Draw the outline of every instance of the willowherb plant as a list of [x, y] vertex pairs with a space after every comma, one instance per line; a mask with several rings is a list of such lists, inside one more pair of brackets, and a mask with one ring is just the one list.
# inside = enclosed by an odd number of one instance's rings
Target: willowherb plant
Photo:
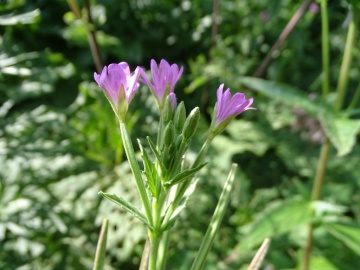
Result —
[[[197, 129], [200, 116], [199, 108], [195, 108], [187, 116], [183, 101], [177, 104], [174, 88], [183, 71], [183, 67], [179, 68], [175, 63], [171, 65], [165, 60], [161, 60], [158, 66], [155, 60], [151, 60], [151, 81], [143, 68], [137, 67], [132, 74], [127, 63], [111, 64], [103, 69], [101, 74], [94, 73], [95, 80], [104, 91], [119, 121], [121, 134], [124, 147], [131, 169], [135, 179], [142, 204], [142, 210], [116, 195], [99, 192], [102, 196], [119, 205], [135, 216], [147, 226], [150, 243], [150, 252], [149, 261], [143, 262], [146, 269], [164, 269], [166, 261], [166, 252], [169, 239], [169, 233], [179, 214], [184, 208], [187, 199], [191, 194], [195, 187], [197, 180], [194, 180], [196, 173], [205, 166], [204, 160], [212, 140], [225, 129], [232, 119], [243, 112], [252, 108], [253, 98], [246, 99], [244, 93], [237, 93], [232, 96], [229, 88], [224, 92], [224, 84], [220, 85], [217, 91], [217, 101], [208, 135], [195, 160], [189, 167], [185, 167], [183, 161], [186, 152]], [[144, 147], [138, 139], [144, 171], [140, 170], [125, 122], [128, 108], [139, 86], [139, 82], [146, 84], [153, 95], [159, 108], [160, 117], [156, 144], [147, 136], [148, 148]], [[223, 216], [228, 202], [236, 168], [237, 165], [233, 165], [213, 217], [193, 265], [191, 269], [201, 269]], [[95, 269], [101, 269], [101, 263], [95, 262]], [[149, 151], [150, 149], [155, 159], [150, 159]]]

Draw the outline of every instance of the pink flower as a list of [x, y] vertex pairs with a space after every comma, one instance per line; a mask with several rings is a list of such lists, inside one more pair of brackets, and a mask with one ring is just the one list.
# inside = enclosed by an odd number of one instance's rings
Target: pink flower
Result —
[[139, 86], [138, 80], [140, 75], [140, 69], [138, 66], [135, 70], [133, 74], [131, 74], [128, 64], [126, 62], [122, 62], [118, 64], [110, 64], [109, 66], [105, 66], [100, 74], [94, 73], [94, 79], [103, 90], [117, 116], [124, 120], [125, 115], [129, 104]]
[[220, 125], [218, 124], [229, 118], [233, 118], [245, 111], [251, 109], [256, 109], [249, 106], [253, 103], [253, 98], [246, 100], [244, 93], [235, 93], [231, 98], [230, 87], [223, 93], [224, 84], [221, 84], [217, 91], [216, 119], [215, 126]]
[[[181, 76], [183, 71], [183, 66], [179, 69], [178, 65], [174, 64], [170, 66], [170, 65], [166, 60], [162, 59], [158, 67], [156, 61], [152, 59], [151, 64], [152, 84], [150, 81], [145, 71], [141, 68], [141, 74], [142, 78], [141, 82], [147, 84], [156, 99], [158, 103], [159, 107], [162, 107], [166, 97], [170, 94], [174, 92], [175, 85]], [[173, 102], [174, 95], [172, 99]]]
[[209, 134], [209, 138], [212, 139], [223, 131], [233, 118], [234, 118], [241, 113], [247, 110], [251, 109], [256, 110], [256, 109], [249, 106], [253, 103], [253, 98], [246, 100], [244, 93], [236, 93], [231, 97], [230, 89], [228, 88], [224, 93], [223, 90], [224, 84], [221, 84], [217, 91], [217, 101], [215, 109], [216, 114], [212, 122], [211, 129]]

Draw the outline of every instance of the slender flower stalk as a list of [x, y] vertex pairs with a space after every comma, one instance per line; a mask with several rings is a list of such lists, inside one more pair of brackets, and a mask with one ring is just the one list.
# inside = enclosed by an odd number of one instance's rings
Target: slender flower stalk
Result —
[[[353, 51], [356, 34], [358, 28], [357, 23], [358, 25], [359, 13], [360, 11], [355, 2], [353, 4], [353, 16], [348, 28], [347, 38], [346, 40], [342, 63], [340, 68], [340, 72], [336, 91], [337, 93], [337, 98], [334, 108], [336, 112], [340, 111], [343, 105], [344, 98], [348, 89], [347, 86], [349, 78], [350, 65], [353, 57], [352, 51]], [[315, 201], [320, 199], [322, 189], [324, 182], [331, 145], [329, 138], [327, 138], [321, 149], [320, 156], [312, 189], [311, 200]], [[309, 223], [308, 227], [308, 231], [304, 253], [304, 256], [302, 270], [309, 270], [311, 265], [311, 255], [313, 243], [313, 232], [315, 227], [313, 223]], [[327, 0], [321, 0], [321, 9], [326, 15], [322, 23], [328, 25], [327, 6]], [[328, 37], [324, 37], [322, 42], [328, 42]], [[323, 80], [323, 85], [330, 83]]]
[[253, 98], [246, 100], [244, 93], [236, 93], [231, 97], [230, 87], [224, 92], [223, 90], [224, 84], [221, 84], [217, 91], [217, 101], [215, 109], [215, 113], [213, 119], [211, 127], [210, 140], [223, 131], [233, 118], [245, 111], [250, 109], [257, 110], [254, 108], [250, 107], [253, 102]]
[[183, 71], [183, 66], [179, 69], [178, 65], [174, 64], [170, 65], [166, 60], [162, 59], [159, 65], [157, 65], [156, 61], [152, 59], [151, 62], [151, 67], [152, 83], [146, 74], [145, 70], [141, 69], [141, 75], [142, 79], [140, 81], [147, 85], [150, 89], [158, 104], [160, 110], [162, 110], [166, 97], [170, 94], [171, 99], [173, 107], [175, 107], [176, 98], [174, 93], [174, 89], [177, 82], [181, 76]]
[[114, 111], [120, 122], [124, 122], [127, 110], [130, 103], [135, 93], [139, 86], [138, 80], [140, 75], [140, 67], [136, 68], [133, 74], [131, 74], [129, 66], [126, 62], [122, 62], [118, 64], [110, 64], [109, 66], [105, 66], [100, 74], [94, 73], [94, 79], [103, 90], [105, 95], [109, 101]]
[[149, 197], [147, 195], [147, 191], [145, 185], [143, 181], [141, 172], [139, 166], [137, 162], [136, 157], [130, 136], [126, 127], [125, 123], [120, 122], [120, 131], [126, 155], [131, 169], [134, 176], [139, 194], [143, 205], [145, 210], [146, 216], [148, 220], [148, 221], [151, 225], [153, 224], [153, 220], [151, 208], [150, 201]]

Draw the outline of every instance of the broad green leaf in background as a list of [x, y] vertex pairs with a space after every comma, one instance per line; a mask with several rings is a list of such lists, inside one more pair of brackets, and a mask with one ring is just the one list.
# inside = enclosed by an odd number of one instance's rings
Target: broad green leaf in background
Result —
[[263, 240], [268, 237], [278, 236], [291, 230], [300, 225], [305, 224], [312, 220], [312, 211], [310, 202], [302, 200], [289, 199], [269, 206], [251, 223], [241, 228], [240, 231], [243, 236], [240, 240], [240, 244], [238, 245], [237, 250], [248, 250], [262, 243]]
[[325, 225], [325, 227], [329, 233], [342, 242], [353, 251], [360, 256], [360, 226], [357, 224], [344, 224], [334, 223], [330, 223]]
[[245, 86], [263, 94], [277, 101], [279, 101], [290, 106], [295, 106], [303, 109], [309, 113], [313, 115], [317, 115], [322, 112], [329, 111], [331, 109], [319, 100], [314, 101], [309, 98], [305, 93], [298, 89], [294, 87], [284, 84], [276, 82], [263, 80], [262, 79], [247, 77], [242, 77], [238, 79], [238, 82]]
[[343, 156], [351, 152], [354, 146], [356, 141], [356, 137], [360, 130], [360, 120], [354, 120], [345, 118], [335, 117], [335, 118], [330, 114], [326, 114], [322, 116], [321, 115], [320, 120], [323, 128], [327, 136], [338, 152], [338, 156]]
[[[326, 257], [320, 256], [315, 256], [311, 258], [310, 265], [310, 269], [323, 270], [342, 270], [339, 268], [330, 261]], [[297, 269], [301, 269], [301, 266], [300, 268]]]
[[0, 16], [0, 25], [8, 25], [27, 24], [31, 24], [37, 22], [40, 18], [40, 11], [39, 9], [35, 9], [35, 10], [21, 14], [16, 15], [10, 14]]

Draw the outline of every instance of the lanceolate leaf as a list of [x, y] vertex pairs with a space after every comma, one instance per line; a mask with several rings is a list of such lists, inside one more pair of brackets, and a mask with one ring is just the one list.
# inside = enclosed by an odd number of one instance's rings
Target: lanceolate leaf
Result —
[[165, 182], [164, 185], [165, 187], [169, 187], [182, 182], [189, 180], [194, 177], [195, 174], [207, 164], [208, 163], [204, 163], [199, 166], [192, 169], [188, 169], [178, 174], [173, 178]]
[[156, 183], [158, 175], [154, 164], [150, 159], [148, 155], [145, 150], [144, 150], [140, 141], [139, 139], [138, 142], [141, 151], [141, 155], [143, 160], [144, 168], [144, 173], [146, 177], [148, 185], [148, 187], [151, 193], [154, 198], [157, 198], [158, 196], [156, 188]]
[[237, 80], [242, 84], [273, 99], [281, 102], [290, 106], [295, 106], [303, 109], [309, 113], [315, 116], [326, 111], [330, 112], [331, 111], [330, 107], [325, 104], [320, 100], [314, 101], [309, 98], [305, 93], [298, 89], [294, 87], [284, 84], [271, 81], [268, 81], [256, 78], [246, 77], [242, 77]]
[[238, 164], [233, 164], [230, 172], [226, 181], [220, 197], [215, 210], [212, 218], [209, 225], [198, 252], [191, 269], [194, 270], [199, 270], [203, 269], [204, 264], [213, 242], [218, 231], [226, 211], [228, 205], [230, 200], [230, 197], [235, 177], [236, 169]]
[[326, 134], [338, 152], [338, 156], [343, 156], [351, 152], [354, 146], [356, 141], [356, 137], [360, 130], [360, 120], [356, 120], [339, 117], [334, 117], [330, 114], [326, 114], [319, 118]]
[[153, 229], [152, 227], [143, 213], [132, 204], [119, 197], [114, 194], [110, 194], [100, 191], [99, 194], [103, 196], [105, 198], [120, 206], [136, 217], [145, 224], [151, 229]]
[[149, 138], [151, 137], [147, 137], [148, 142], [150, 147], [157, 159], [162, 171], [163, 171], [165, 175], [167, 171], [163, 163], [162, 162], [161, 156], [158, 151], [157, 151], [155, 146], [151, 139]]
[[245, 250], [250, 249], [258, 245], [267, 237], [274, 237], [288, 232], [300, 225], [307, 223], [313, 219], [313, 211], [310, 202], [301, 200], [287, 200], [275, 205], [271, 205], [253, 222], [245, 226], [240, 229], [243, 235], [240, 243], [237, 248], [237, 250]]

